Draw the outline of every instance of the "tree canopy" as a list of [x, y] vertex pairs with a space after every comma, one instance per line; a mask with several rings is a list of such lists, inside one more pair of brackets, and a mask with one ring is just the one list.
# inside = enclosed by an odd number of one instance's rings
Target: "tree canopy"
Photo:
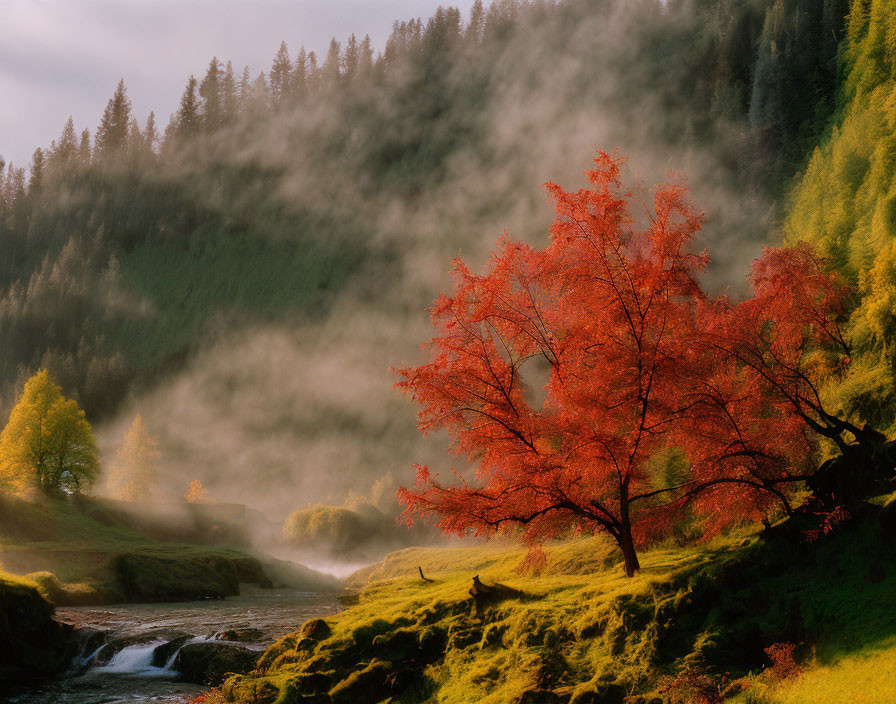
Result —
[[6, 485], [18, 490], [36, 486], [47, 492], [63, 491], [76, 492], [88, 487], [94, 482], [98, 471], [96, 443], [92, 431], [83, 411], [74, 400], [64, 397], [47, 370], [42, 369], [30, 378], [12, 411], [8, 422], [0, 435], [0, 473]]
[[[794, 484], [806, 478], [816, 435], [842, 444], [863, 439], [861, 431], [828, 411], [819, 400], [814, 379], [837, 370], [844, 351], [838, 324], [847, 290], [808, 249], [769, 249], [753, 270], [754, 297], [738, 304], [705, 296], [697, 280], [709, 257], [689, 250], [702, 219], [680, 181], [658, 186], [649, 208], [640, 189], [628, 190], [620, 179], [622, 159], [600, 151], [588, 176], [592, 187], [571, 193], [547, 183], [556, 211], [549, 245], [543, 251], [503, 238], [486, 274], [479, 276], [455, 259], [455, 292], [438, 298], [431, 313], [439, 334], [428, 343], [431, 359], [420, 367], [399, 369], [398, 388], [420, 404], [419, 425], [424, 432], [444, 428], [452, 437], [454, 451], [476, 463], [476, 481], [446, 484], [419, 465], [417, 488], [399, 490], [409, 522], [435, 512], [445, 532], [480, 534], [523, 527], [523, 537], [534, 549], [530, 560], [538, 562], [540, 542], [578, 530], [607, 531], [620, 544], [629, 576], [639, 568], [634, 543], [664, 531], [686, 505], [708, 516], [707, 533], [745, 518], [757, 518], [777, 505], [789, 513]], [[691, 465], [681, 482], [658, 487], [652, 457], [672, 445], [681, 448]], [[550, 370], [543, 403], [536, 403], [527, 376], [536, 360]]]

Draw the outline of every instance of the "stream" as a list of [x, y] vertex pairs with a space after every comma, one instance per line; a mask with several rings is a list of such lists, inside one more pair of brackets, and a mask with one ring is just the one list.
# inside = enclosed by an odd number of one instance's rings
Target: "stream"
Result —
[[147, 702], [155, 704], [178, 704], [204, 691], [204, 687], [178, 681], [179, 673], [172, 668], [179, 645], [166, 655], [164, 665], [153, 665], [155, 649], [177, 639], [188, 642], [210, 642], [227, 629], [256, 629], [251, 638], [238, 644], [261, 652], [277, 638], [294, 631], [311, 618], [328, 616], [340, 610], [336, 593], [312, 593], [286, 589], [263, 590], [247, 587], [242, 595], [222, 600], [166, 604], [129, 604], [116, 606], [60, 608], [55, 612], [58, 620], [79, 626], [95, 628], [109, 634], [108, 641], [126, 644], [109, 658], [103, 656], [101, 645], [80, 654], [67, 674], [34, 687], [18, 691], [6, 700], [10, 704], [135, 704]]

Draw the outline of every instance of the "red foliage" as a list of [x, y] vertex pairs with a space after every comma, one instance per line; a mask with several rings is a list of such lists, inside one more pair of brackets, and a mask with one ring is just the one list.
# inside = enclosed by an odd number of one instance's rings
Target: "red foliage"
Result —
[[689, 668], [678, 673], [674, 678], [666, 677], [661, 683], [657, 692], [663, 696], [663, 701], [669, 704], [721, 704], [724, 700], [723, 690], [727, 682], [727, 676], [718, 681], [705, 671], [699, 668]]
[[782, 680], [790, 678], [800, 674], [802, 669], [797, 663], [794, 654], [797, 648], [795, 644], [791, 642], [780, 642], [770, 646], [764, 651], [769, 658], [772, 664], [771, 669], [771, 673], [775, 679]]
[[223, 704], [225, 700], [220, 688], [214, 688], [189, 700], [185, 700], [185, 704]]
[[[621, 545], [628, 575], [639, 569], [634, 545], [639, 536], [667, 527], [674, 512], [689, 503], [711, 516], [710, 529], [766, 510], [773, 500], [787, 505], [785, 484], [804, 466], [821, 403], [813, 405], [808, 360], [812, 348], [842, 340], [834, 322], [843, 293], [806, 248], [767, 251], [753, 271], [754, 298], [735, 306], [726, 299], [707, 300], [696, 280], [709, 259], [688, 249], [702, 222], [681, 182], [656, 187], [651, 208], [620, 182], [621, 158], [599, 152], [594, 170], [587, 173], [593, 187], [572, 193], [547, 183], [556, 211], [549, 247], [541, 250], [502, 237], [485, 275], [475, 275], [457, 258], [453, 296], [441, 295], [430, 312], [438, 333], [428, 344], [432, 359], [419, 367], [399, 369], [398, 388], [422, 406], [418, 418], [420, 430], [447, 429], [456, 453], [478, 463], [475, 482], [444, 483], [419, 465], [416, 487], [399, 490], [407, 522], [435, 513], [445, 533], [481, 535], [523, 526], [523, 538], [531, 547], [572, 530], [608, 531]], [[671, 442], [684, 449], [693, 465], [686, 483], [659, 487], [648, 469], [650, 458]], [[536, 357], [551, 367], [542, 407], [528, 403], [524, 366]], [[638, 228], [636, 211], [646, 223]]]

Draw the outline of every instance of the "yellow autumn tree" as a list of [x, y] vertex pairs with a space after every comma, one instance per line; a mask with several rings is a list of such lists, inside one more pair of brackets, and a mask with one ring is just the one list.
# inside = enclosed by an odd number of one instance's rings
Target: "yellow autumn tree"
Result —
[[111, 464], [107, 482], [107, 489], [114, 497], [133, 502], [143, 501], [149, 498], [158, 479], [158, 460], [160, 456], [157, 438], [150, 434], [139, 412], [125, 433], [117, 451], [115, 459]]
[[189, 485], [187, 492], [185, 495], [187, 502], [192, 503], [200, 503], [208, 500], [208, 492], [203, 488], [202, 483], [198, 480], [192, 480]]
[[0, 435], [0, 483], [8, 490], [18, 491], [36, 486], [48, 493], [61, 491], [78, 492], [92, 484], [98, 472], [98, 464], [95, 438], [82, 410], [74, 400], [66, 398], [45, 369], [41, 369], [27, 381], [5, 427]]

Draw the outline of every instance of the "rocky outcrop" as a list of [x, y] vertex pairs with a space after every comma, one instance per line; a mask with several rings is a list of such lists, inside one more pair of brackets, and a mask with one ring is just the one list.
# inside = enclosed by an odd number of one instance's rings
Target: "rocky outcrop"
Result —
[[215, 635], [215, 639], [219, 641], [257, 643], [263, 640], [264, 634], [261, 630], [256, 628], [247, 627], [245, 628], [235, 628], [222, 631]]
[[0, 676], [0, 687], [5, 683], [48, 677], [64, 671], [78, 651], [77, 638], [74, 628], [59, 623], [53, 619], [53, 606], [44, 599], [35, 588], [26, 584], [6, 580], [0, 577]]
[[178, 672], [184, 681], [200, 684], [218, 684], [229, 674], [245, 674], [254, 669], [260, 653], [247, 648], [216, 642], [206, 642], [204, 643], [190, 643], [183, 646], [177, 654], [172, 667]]

